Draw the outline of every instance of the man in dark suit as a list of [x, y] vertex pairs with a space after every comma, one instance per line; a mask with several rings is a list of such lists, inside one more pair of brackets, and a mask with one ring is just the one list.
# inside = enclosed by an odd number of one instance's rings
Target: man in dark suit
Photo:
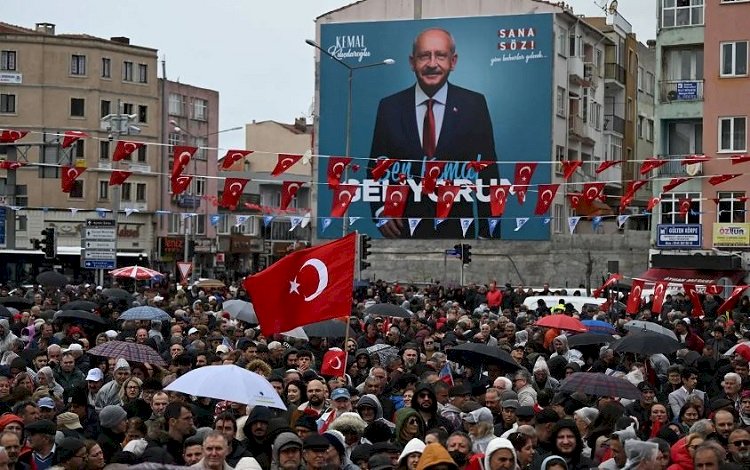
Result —
[[[417, 81], [415, 85], [381, 100], [378, 109], [371, 151], [371, 167], [375, 166], [377, 157], [400, 159], [404, 163], [411, 161], [410, 179], [423, 177], [422, 161], [425, 156], [428, 160], [447, 161], [446, 170], [454, 178], [466, 177], [466, 163], [478, 160], [492, 163], [477, 174], [485, 187], [483, 194], [488, 197], [487, 186], [492, 178], [499, 184], [492, 124], [484, 95], [448, 83], [449, 74], [456, 66], [458, 56], [452, 35], [444, 29], [432, 28], [420, 33], [415, 40], [409, 61]], [[413, 234], [413, 238], [462, 238], [459, 218], [473, 218], [478, 227], [479, 236], [489, 237], [489, 228], [487, 219], [490, 215], [490, 203], [477, 201], [473, 189], [470, 193], [475, 202], [468, 202], [457, 197], [449, 218], [433, 229], [433, 220], [436, 216], [436, 203], [425, 194], [410, 194], [404, 214], [405, 218], [424, 218]], [[410, 230], [404, 220], [390, 220], [379, 229], [385, 238], [410, 238]], [[372, 203], [373, 217], [377, 220], [382, 203]], [[477, 226], [470, 226], [468, 234], [473, 234]]]

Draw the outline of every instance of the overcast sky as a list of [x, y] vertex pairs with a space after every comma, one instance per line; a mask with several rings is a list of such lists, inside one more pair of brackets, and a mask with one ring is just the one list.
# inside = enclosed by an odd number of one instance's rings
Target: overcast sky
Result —
[[[31, 28], [38, 22], [56, 23], [56, 33], [85, 33], [101, 37], [124, 36], [132, 38], [130, 43], [159, 49], [159, 59], [166, 59], [167, 78], [220, 91], [220, 129], [243, 125], [254, 120], [274, 120], [292, 122], [295, 117], [307, 115], [314, 95], [314, 50], [303, 42], [307, 38], [314, 38], [314, 19], [323, 13], [352, 3], [344, 0], [196, 0], [137, 0], [117, 1], [85, 0], [2, 0], [3, 13], [0, 21]], [[631, 23], [641, 42], [655, 37], [656, 0], [619, 0], [619, 12]], [[568, 0], [577, 15], [603, 16], [602, 10], [591, 0]], [[244, 148], [244, 131], [223, 133], [219, 144], [225, 148]]]

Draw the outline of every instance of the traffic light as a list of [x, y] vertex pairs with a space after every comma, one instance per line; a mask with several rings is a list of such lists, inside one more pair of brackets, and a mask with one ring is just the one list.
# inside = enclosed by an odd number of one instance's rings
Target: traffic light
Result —
[[471, 245], [465, 244], [461, 244], [462, 250], [462, 260], [464, 264], [468, 264], [471, 263]]
[[368, 269], [371, 265], [371, 263], [365, 261], [371, 253], [370, 249], [372, 246], [371, 242], [372, 238], [367, 235], [363, 234], [359, 236], [360, 247], [359, 251], [360, 257], [360, 271]]
[[44, 253], [46, 259], [54, 259], [56, 255], [57, 247], [56, 233], [54, 228], [45, 228], [41, 233], [42, 237], [42, 241], [36, 240], [34, 244], [35, 248], [36, 248], [38, 244]]

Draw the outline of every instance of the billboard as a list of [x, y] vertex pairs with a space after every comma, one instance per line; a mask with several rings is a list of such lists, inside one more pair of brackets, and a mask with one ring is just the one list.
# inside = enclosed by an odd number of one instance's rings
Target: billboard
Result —
[[713, 245], [716, 247], [746, 247], [750, 246], [750, 224], [746, 223], [713, 223]]
[[[489, 187], [514, 183], [516, 163], [551, 161], [554, 39], [552, 14], [321, 24], [320, 46], [347, 64], [348, 68], [321, 54], [319, 88], [317, 234], [320, 239], [341, 237], [343, 224], [377, 238], [463, 238], [490, 238], [510, 240], [549, 240], [550, 221], [532, 215], [537, 201], [536, 185], [551, 182], [551, 165], [537, 165], [522, 205], [517, 196], [509, 193], [502, 217], [492, 217]], [[426, 167], [438, 166], [437, 185], [460, 187], [449, 213], [438, 219], [438, 191], [425, 176]], [[357, 189], [353, 194], [330, 185], [328, 170], [330, 158], [345, 156], [348, 141], [352, 160], [340, 183]], [[387, 185], [409, 186], [402, 217], [383, 216]], [[344, 217], [330, 217], [334, 196], [352, 201]], [[378, 180], [372, 178], [372, 170], [385, 158], [396, 160]], [[389, 195], [396, 206], [405, 193], [391, 189]], [[521, 230], [516, 230], [516, 218], [530, 218]], [[445, 162], [443, 167], [427, 162]], [[452, 38], [455, 54], [450, 48]]]

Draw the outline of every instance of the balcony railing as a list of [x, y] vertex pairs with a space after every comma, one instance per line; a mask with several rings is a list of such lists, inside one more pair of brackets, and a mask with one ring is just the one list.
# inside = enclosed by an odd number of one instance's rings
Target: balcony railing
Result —
[[588, 124], [584, 120], [581, 116], [571, 114], [569, 117], [569, 132], [572, 137], [579, 139], [583, 142], [593, 145], [594, 141], [591, 135]]
[[625, 126], [625, 122], [624, 118], [616, 115], [610, 114], [605, 114], [604, 119], [604, 130], [616, 132], [624, 135]]
[[626, 71], [624, 67], [616, 63], [605, 63], [605, 79], [614, 80], [624, 85], [626, 82]]
[[[668, 160], [667, 163], [658, 168], [657, 171], [658, 176], [663, 177], [685, 177], [692, 176], [687, 173], [687, 165], [682, 165], [682, 161], [689, 155], [670, 155], [659, 157], [666, 160]], [[696, 152], [693, 154], [701, 154], [701, 152]]]
[[660, 100], [662, 103], [692, 101], [703, 101], [704, 97], [703, 95], [704, 81], [696, 79], [694, 80], [669, 80], [660, 82]]

